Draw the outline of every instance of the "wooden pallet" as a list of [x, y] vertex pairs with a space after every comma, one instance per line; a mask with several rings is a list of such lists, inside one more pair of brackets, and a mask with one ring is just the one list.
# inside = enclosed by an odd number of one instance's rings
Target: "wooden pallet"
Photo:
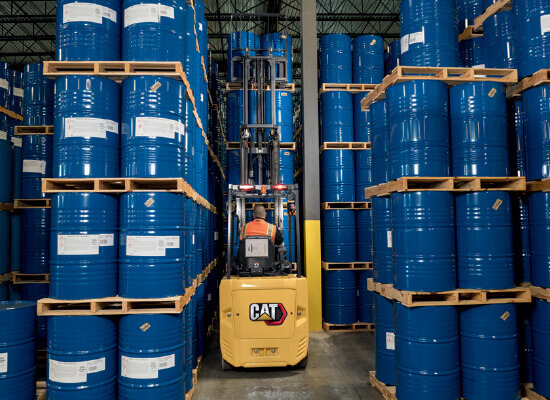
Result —
[[360, 262], [338, 263], [331, 263], [322, 261], [322, 269], [327, 270], [365, 270], [372, 269], [372, 262]]
[[376, 378], [375, 371], [370, 371], [369, 373], [370, 379], [370, 383], [381, 393], [385, 400], [397, 400], [396, 395], [396, 387], [387, 385], [381, 382]]
[[550, 178], [546, 178], [538, 181], [531, 181], [527, 182], [527, 191], [530, 192], [546, 192], [550, 191]]
[[375, 282], [373, 278], [368, 278], [367, 281], [367, 289], [374, 292], [381, 294], [383, 297], [387, 297], [385, 294], [386, 290], [387, 290], [391, 289], [393, 285], [391, 284], [386, 284], [378, 282]]
[[[296, 149], [296, 143], [294, 142], [280, 142], [280, 149], [283, 150], [295, 151]], [[240, 148], [240, 142], [227, 142], [226, 145], [226, 149], [229, 150], [239, 150]], [[267, 147], [268, 146], [268, 142], [263, 142], [263, 147]], [[250, 144], [252, 147], [256, 147], [256, 143], [254, 142]]]
[[9, 117], [13, 119], [17, 119], [18, 120], [23, 121], [23, 119], [22, 115], [16, 113], [6, 108], [0, 106], [0, 113], [6, 114]]
[[474, 38], [483, 37], [483, 33], [481, 27], [479, 30], [475, 30], [473, 26], [467, 26], [464, 31], [459, 34], [459, 42], [466, 40], [472, 39]]
[[11, 273], [1, 274], [0, 275], [0, 283], [6, 282], [10, 282], [12, 279], [12, 273], [10, 272]]
[[323, 330], [327, 332], [355, 332], [359, 331], [364, 332], [370, 332], [374, 331], [375, 327], [375, 323], [362, 323], [358, 322], [353, 324], [331, 324], [323, 321]]
[[[226, 83], [226, 91], [242, 90], [243, 86], [242, 82], [230, 82]], [[293, 83], [288, 83], [285, 85], [279, 85], [276, 89], [276, 90], [280, 90], [287, 91], [291, 93], [295, 93], [295, 84]], [[263, 89], [265, 90], [270, 90], [270, 86], [268, 85]], [[250, 89], [253, 90], [257, 90], [255, 87], [254, 89]]]
[[10, 211], [14, 209], [14, 205], [11, 203], [0, 203], [0, 211]]
[[48, 126], [14, 126], [14, 136], [37, 135], [53, 135], [54, 131], [53, 124]]
[[461, 192], [484, 191], [492, 191], [496, 190], [503, 191], [519, 191], [523, 192], [527, 190], [526, 182], [524, 177], [403, 177], [392, 181], [371, 187], [365, 188], [365, 198], [387, 196], [395, 192], [430, 191], [444, 191]]
[[498, 0], [492, 4], [485, 10], [483, 14], [475, 18], [473, 27], [475, 31], [476, 30], [482, 27], [484, 22], [490, 17], [494, 15], [503, 11], [507, 11], [512, 10], [512, 0]]
[[513, 69], [475, 68], [453, 67], [420, 67], [396, 66], [390, 75], [386, 76], [381, 84], [380, 84], [361, 101], [361, 107], [363, 111], [368, 110], [371, 104], [375, 102], [386, 98], [385, 92], [389, 87], [399, 83], [415, 80], [433, 80], [443, 82], [450, 86], [472, 82], [486, 81], [503, 83], [509, 86], [518, 83], [518, 75], [517, 70]]
[[13, 284], [42, 284], [50, 282], [50, 273], [28, 274], [24, 274], [18, 271], [12, 271], [12, 278]]
[[528, 287], [530, 288], [532, 297], [533, 297], [550, 302], [550, 288], [539, 287], [537, 286], [529, 285]]
[[525, 91], [538, 86], [550, 84], [550, 69], [541, 69], [532, 75], [521, 80], [518, 84], [508, 88], [506, 93], [508, 98], [519, 98], [521, 94]]
[[51, 199], [49, 198], [45, 198], [43, 199], [15, 199], [14, 202], [14, 209], [20, 209], [41, 208], [51, 208]]
[[528, 399], [531, 400], [549, 400], [548, 398], [539, 394], [534, 391], [532, 386], [526, 388], [526, 394]]
[[36, 384], [36, 400], [45, 400], [47, 399], [47, 395], [46, 391], [47, 391], [46, 381], [37, 381]]
[[320, 147], [320, 152], [327, 150], [341, 150], [345, 149], [352, 150], [371, 150], [371, 142], [324, 142]]
[[367, 210], [372, 208], [372, 204], [369, 200], [368, 202], [326, 202], [321, 204], [321, 210], [325, 211], [326, 210], [344, 209], [363, 210]]
[[319, 94], [320, 95], [326, 92], [337, 91], [345, 91], [353, 93], [369, 92], [373, 90], [376, 86], [376, 84], [355, 84], [327, 83], [323, 83], [321, 88]]

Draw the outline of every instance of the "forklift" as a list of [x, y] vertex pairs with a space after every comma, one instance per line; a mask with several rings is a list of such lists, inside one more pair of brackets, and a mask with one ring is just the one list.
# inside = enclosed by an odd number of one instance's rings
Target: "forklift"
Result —
[[[306, 278], [302, 276], [301, 241], [298, 206], [299, 189], [297, 184], [280, 184], [280, 129], [276, 122], [276, 90], [270, 90], [271, 100], [271, 123], [265, 123], [264, 106], [264, 95], [267, 89], [284, 88], [288, 82], [286, 57], [274, 56], [271, 47], [265, 55], [250, 55], [261, 54], [261, 49], [245, 48], [239, 53], [244, 55], [230, 56], [231, 68], [235, 72], [235, 64], [242, 66], [242, 77], [232, 77], [232, 82], [241, 82], [243, 93], [243, 124], [240, 130], [240, 184], [229, 184], [227, 206], [228, 228], [227, 264], [224, 278], [220, 281], [220, 344], [223, 370], [241, 367], [247, 368], [268, 367], [290, 367], [305, 368], [307, 364], [309, 339], [308, 312], [308, 290]], [[239, 241], [239, 235], [246, 222], [246, 201], [273, 202], [274, 224], [280, 232], [284, 232], [284, 208], [287, 207], [289, 248], [292, 254], [292, 215], [296, 221], [296, 271], [292, 271], [292, 265], [287, 258], [287, 250], [284, 244], [276, 246], [268, 236], [248, 236]], [[257, 91], [257, 101], [249, 105], [249, 90]], [[250, 123], [248, 115], [253, 115], [254, 123]]]

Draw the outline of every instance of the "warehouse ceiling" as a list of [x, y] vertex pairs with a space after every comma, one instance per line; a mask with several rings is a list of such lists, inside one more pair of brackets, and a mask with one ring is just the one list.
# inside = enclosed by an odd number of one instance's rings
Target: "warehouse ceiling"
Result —
[[[228, 33], [239, 30], [253, 31], [259, 35], [276, 31], [288, 34], [294, 38], [293, 42], [294, 52], [293, 59], [295, 80], [299, 85], [301, 73], [300, 36], [300, 1], [284, 0], [205, 0], [212, 57], [218, 63], [220, 72], [225, 72], [226, 47], [226, 37]], [[25, 63], [54, 59], [55, 25], [56, 1], [28, 0], [26, 1], [0, 1], [0, 60], [9, 62], [13, 68], [21, 69]], [[366, 34], [382, 35], [387, 44], [399, 37], [399, 0], [317, 0], [318, 36], [333, 33], [343, 33], [354, 37]], [[260, 14], [251, 16], [245, 16], [241, 14]]]

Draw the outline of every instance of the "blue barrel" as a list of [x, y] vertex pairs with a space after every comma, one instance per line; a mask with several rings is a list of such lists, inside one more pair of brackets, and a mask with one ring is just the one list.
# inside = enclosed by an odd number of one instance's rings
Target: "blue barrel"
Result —
[[22, 255], [21, 270], [22, 273], [31, 274], [49, 273], [50, 249], [50, 234], [51, 212], [50, 208], [31, 208], [21, 210], [22, 220], [22, 246], [21, 251]]
[[373, 235], [372, 214], [372, 210], [368, 209], [369, 210], [356, 210], [356, 257], [358, 262], [373, 262]]
[[[509, 68], [513, 69], [517, 68], [518, 47], [527, 45], [527, 43], [521, 43], [521, 46], [516, 46], [516, 23], [513, 11], [504, 11], [491, 16], [484, 21], [483, 26], [483, 37], [485, 46], [486, 68]], [[484, 10], [498, 0], [483, 0]], [[529, 54], [528, 59], [532, 59]]]
[[51, 195], [42, 192], [42, 178], [52, 177], [53, 151], [53, 139], [52, 135], [24, 135], [22, 138], [22, 165], [21, 188], [21, 195], [23, 199], [30, 199], [49, 198]]
[[354, 141], [357, 142], [370, 142], [371, 140], [372, 129], [371, 118], [371, 110], [363, 111], [361, 109], [361, 100], [367, 96], [368, 92], [364, 93], [360, 93], [353, 96], [353, 119]]
[[23, 91], [24, 89], [23, 104], [23, 124], [29, 126], [53, 125], [54, 81], [43, 76], [43, 63], [31, 63], [25, 65]]
[[354, 158], [354, 150], [326, 150], [321, 153], [321, 202], [350, 202], [355, 200], [355, 181]]
[[[230, 142], [240, 142], [240, 129], [243, 124], [243, 115], [244, 105], [243, 90], [235, 90], [227, 92], [227, 140]], [[252, 96], [249, 96], [249, 110], [253, 109], [251, 104]]]
[[[450, 175], [449, 103], [447, 87], [445, 83], [437, 81], [423, 81], [419, 80], [401, 83], [390, 87], [386, 92], [388, 109], [387, 115], [389, 136], [388, 140], [389, 150], [389, 178], [393, 180], [405, 176], [431, 176], [442, 177]], [[405, 62], [404, 65], [412, 65]]]
[[72, 0], [60, 0], [57, 5], [56, 24], [56, 61], [113, 61], [120, 60], [121, 27], [122, 17], [120, 0], [93, 0], [83, 3]]
[[184, 247], [184, 196], [179, 194], [160, 192], [133, 192], [123, 194], [120, 199], [120, 231], [121, 237], [119, 253], [119, 295], [131, 298], [154, 298], [181, 295], [185, 292]]
[[348, 209], [337, 209], [335, 210], [325, 210], [322, 214], [322, 260], [325, 262], [337, 263], [342, 262], [356, 262], [356, 230], [355, 211]]
[[9, 282], [4, 282], [0, 284], [0, 301], [5, 301], [9, 300], [10, 297], [9, 288], [10, 285]]
[[388, 45], [385, 60], [385, 75], [391, 74], [394, 68], [401, 65], [401, 49], [400, 40], [395, 40]]
[[9, 109], [14, 112], [21, 115], [22, 114], [23, 98], [24, 94], [23, 85], [23, 76], [21, 72], [14, 70], [9, 70], [8, 78], [10, 86], [9, 103]]
[[508, 103], [508, 114], [509, 120], [508, 124], [509, 132], [509, 138], [511, 150], [510, 153], [510, 168], [512, 176], [526, 176], [526, 163], [525, 144], [526, 144], [524, 132], [524, 126], [523, 105], [521, 100], [515, 100]]
[[[19, 285], [22, 287], [21, 296], [23, 300], [30, 301], [37, 301], [40, 299], [47, 298], [49, 290], [49, 284], [35, 283], [27, 284]], [[47, 331], [47, 317], [42, 317], [38, 316], [37, 321], [36, 348], [40, 350], [46, 349]]]
[[27, 301], [0, 301], [0, 358], [2, 367], [0, 371], [0, 392], [3, 400], [34, 400], [36, 396], [35, 370], [36, 364], [35, 352], [36, 330], [36, 303]]
[[526, 177], [527, 181], [542, 179], [550, 177], [550, 135], [548, 135], [550, 128], [550, 87], [544, 86], [540, 86], [525, 91], [522, 95], [524, 138], [525, 136]]
[[389, 164], [388, 155], [388, 138], [389, 138], [387, 114], [387, 104], [385, 99], [374, 103], [371, 105], [372, 145], [371, 143], [372, 153], [372, 185], [377, 185], [388, 181]]
[[550, 397], [550, 382], [548, 379], [550, 372], [550, 303], [544, 300], [533, 299], [532, 328], [533, 352], [533, 377], [534, 391], [541, 396]]
[[193, 386], [193, 372], [192, 374], [193, 366], [193, 321], [194, 323], [193, 317], [192, 304], [193, 298], [191, 298], [189, 303], [185, 306], [184, 310], [185, 318], [184, 324], [185, 342], [185, 346], [184, 351], [185, 357], [184, 361], [185, 365], [185, 391], [187, 392], [191, 390]]
[[406, 400], [421, 399], [425, 400], [458, 399], [460, 395], [459, 329], [459, 318], [457, 309], [453, 306], [425, 307], [408, 308], [399, 303], [395, 303], [396, 376], [396, 397], [400, 400]]
[[[293, 70], [292, 65], [292, 56], [293, 52], [292, 45], [292, 37], [285, 34], [277, 33], [269, 33], [260, 37], [260, 46], [263, 50], [261, 55], [267, 56], [269, 52], [265, 50], [273, 49], [272, 56], [286, 57], [287, 61], [287, 74], [288, 82], [292, 84], [293, 80], [292, 72]], [[276, 74], [279, 75], [278, 68]]]
[[352, 44], [353, 83], [370, 84], [377, 84], [382, 82], [384, 75], [384, 41], [380, 36], [372, 35], [363, 35], [353, 39]]
[[10, 261], [10, 224], [11, 226], [10, 217], [10, 211], [0, 211], [0, 275], [9, 273], [11, 268]]
[[515, 286], [513, 233], [512, 216], [512, 204], [509, 192], [501, 191], [483, 191], [456, 195], [456, 229], [458, 284], [460, 288], [481, 289], [507, 289]]
[[52, 216], [50, 248], [50, 297], [61, 299], [87, 299], [113, 296], [117, 294], [118, 213], [118, 201], [116, 197], [98, 193], [58, 193], [52, 197]]
[[12, 144], [6, 133], [5, 137], [0, 137], [0, 203], [11, 203], [13, 198], [13, 181], [14, 177], [13, 174], [14, 168]]
[[122, 93], [121, 168], [123, 177], [182, 177], [184, 173], [185, 139], [186, 131], [184, 121], [185, 103], [186, 99], [184, 83], [173, 79], [160, 76], [140, 76], [125, 79], [122, 84]]
[[[273, 123], [277, 124], [280, 130], [279, 135], [280, 142], [293, 142], [293, 102], [292, 93], [281, 90], [276, 90], [275, 98], [276, 114], [275, 122], [272, 120], [271, 111], [271, 91], [265, 91], [264, 97], [265, 123], [269, 124]], [[267, 130], [264, 137], [267, 142]]]
[[153, 314], [127, 315], [120, 318], [119, 327], [119, 362], [118, 399], [123, 400], [154, 399], [181, 400], [185, 395], [184, 389], [185, 369], [185, 341], [183, 312], [179, 314]]
[[185, 26], [185, 12], [183, 3], [175, 0], [161, 0], [154, 4], [144, 3], [140, 0], [123, 0], [122, 5], [123, 11], [122, 48], [122, 60], [129, 61], [179, 61], [184, 63], [186, 50], [184, 36], [185, 30], [191, 28]]
[[373, 229], [372, 234], [373, 239], [372, 243], [373, 265], [373, 277], [375, 282], [389, 284], [394, 282], [392, 257], [393, 253], [392, 213], [392, 206], [390, 197], [374, 197], [372, 200], [372, 225]]
[[454, 86], [449, 89], [452, 154], [452, 176], [510, 176], [509, 161], [508, 128], [506, 98], [506, 92], [504, 84], [489, 82], [475, 82]]
[[321, 142], [350, 142], [354, 141], [354, 135], [353, 96], [350, 92], [340, 91], [332, 91], [323, 93], [320, 97], [321, 113]]
[[531, 283], [536, 286], [545, 287], [550, 287], [550, 248], [547, 243], [550, 243], [550, 193], [546, 192], [537, 192], [531, 194], [529, 198], [530, 242], [531, 278]]
[[516, 35], [517, 41], [522, 44], [516, 48], [518, 57], [517, 65], [519, 77], [521, 79], [532, 74], [541, 69], [550, 68], [550, 30], [549, 20], [550, 6], [547, 2], [538, 0], [528, 0], [526, 1], [513, 3], [514, 15], [516, 20], [521, 22], [516, 25]]
[[364, 270], [356, 271], [357, 291], [357, 309], [358, 321], [364, 323], [374, 323], [374, 292], [367, 289], [367, 279], [372, 278], [373, 274], [372, 268], [368, 270]]
[[185, 260], [185, 288], [192, 286], [194, 277], [195, 277], [192, 272], [193, 262], [194, 234], [193, 225], [195, 217], [193, 213], [194, 209], [193, 206], [194, 202], [191, 198], [185, 197], [184, 200], [184, 220], [185, 224], [184, 233], [185, 244], [184, 242]]
[[119, 139], [120, 97], [120, 86], [112, 80], [106, 78], [93, 76], [69, 76], [58, 77], [55, 82], [56, 95], [55, 99], [53, 177], [57, 178], [114, 177], [119, 177]]
[[520, 373], [517, 314], [515, 304], [492, 304], [479, 306], [462, 308], [460, 312], [461, 367], [462, 373], [462, 396], [469, 400], [494, 398], [516, 400], [520, 400]]
[[484, 9], [482, 0], [461, 0], [456, 2], [459, 26], [459, 30], [460, 32], [464, 31], [467, 26], [473, 26], [475, 18], [483, 13]]
[[477, 37], [459, 42], [459, 47], [461, 63], [464, 67], [480, 68], [484, 68], [486, 64], [485, 47], [485, 42], [483, 37]]
[[356, 300], [357, 294], [355, 270], [335, 270], [333, 271], [323, 270], [323, 297], [324, 321], [331, 324], [352, 324], [357, 322], [358, 318]]
[[10, 227], [11, 231], [10, 237], [11, 253], [10, 251], [11, 259], [11, 271], [21, 271], [21, 265], [22, 251], [21, 247], [22, 233], [22, 218], [21, 213], [11, 213], [10, 218]]
[[[291, 216], [292, 224], [292, 232], [290, 233], [289, 226], [289, 218], [287, 208], [283, 208], [283, 226], [284, 230], [283, 235], [284, 244], [287, 249], [287, 259], [291, 262], [296, 262], [297, 258], [296, 249], [297, 244], [296, 241], [296, 220], [295, 216]], [[290, 236], [291, 234], [292, 240], [292, 247], [290, 247]]]
[[203, 355], [205, 350], [205, 344], [207, 324], [208, 324], [206, 314], [206, 284], [203, 282], [197, 289], [195, 293], [195, 297], [197, 302], [197, 315], [196, 322], [198, 331], [197, 342], [197, 356]]
[[530, 248], [529, 225], [529, 219], [528, 196], [525, 194], [511, 194], [512, 208], [513, 236], [514, 252], [514, 260], [516, 280], [517, 283], [527, 282], [531, 282], [531, 269]]
[[518, 324], [519, 346], [520, 368], [520, 382], [533, 382], [533, 351], [532, 328], [532, 315], [533, 303], [517, 305], [518, 311]]
[[351, 39], [349, 36], [342, 34], [331, 34], [323, 36], [319, 40], [319, 59], [320, 83], [352, 83], [352, 62]]
[[117, 326], [115, 321], [107, 317], [93, 316], [56, 316], [48, 318], [48, 333], [47, 354], [48, 366], [47, 383], [48, 399], [55, 400], [73, 400], [77, 398], [85, 400], [100, 399], [117, 400], [116, 391], [117, 363]]
[[198, 337], [197, 314], [197, 300], [195, 296], [192, 296], [190, 303], [192, 306], [192, 363], [192, 367], [193, 369], [197, 368], [198, 362], [197, 345]]
[[0, 61], [0, 106], [8, 109], [9, 101], [9, 73], [10, 69], [8, 63]]
[[376, 353], [375, 357], [376, 367], [376, 378], [385, 384], [394, 386], [396, 381], [395, 346], [394, 313], [394, 302], [381, 296], [380, 294], [374, 293], [375, 311], [375, 337]]
[[372, 186], [372, 179], [371, 150], [365, 150], [361, 151], [355, 151], [355, 201], [365, 201], [365, 188]]
[[392, 210], [394, 286], [400, 290], [420, 291], [424, 292], [443, 291], [456, 289], [455, 232], [453, 196], [452, 192], [423, 191], [419, 192], [397, 193], [391, 194]]
[[280, 150], [280, 183], [285, 184], [294, 184], [294, 155], [292, 151], [286, 150]]
[[[11, 138], [12, 147], [13, 165], [13, 198], [18, 199], [22, 197], [22, 138], [13, 136]], [[0, 125], [1, 123], [1, 115], [0, 117]], [[13, 120], [16, 121], [20, 122], [17, 120]]]
[[242, 64], [235, 63], [235, 71], [232, 71], [231, 60], [234, 57], [244, 56], [246, 53], [245, 49], [248, 48], [250, 49], [249, 55], [253, 56], [258, 55], [257, 51], [260, 47], [260, 43], [259, 36], [252, 32], [238, 31], [228, 34], [226, 39], [227, 41], [227, 81], [230, 83], [233, 77], [239, 78], [242, 77]]
[[402, 65], [411, 66], [436, 67], [460, 67], [458, 44], [458, 20], [455, 0], [429, 0], [420, 2], [416, 0], [405, 0], [400, 3], [401, 37], [401, 59]]

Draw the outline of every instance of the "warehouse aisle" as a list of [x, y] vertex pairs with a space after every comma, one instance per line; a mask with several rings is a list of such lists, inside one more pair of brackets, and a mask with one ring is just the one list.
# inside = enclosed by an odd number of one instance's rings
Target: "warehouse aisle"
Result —
[[262, 370], [222, 371], [217, 333], [204, 361], [193, 400], [265, 400], [269, 399], [286, 400], [330, 399], [353, 400], [378, 400], [383, 398], [378, 391], [369, 384], [368, 372], [374, 370], [375, 361], [374, 352], [374, 332], [340, 333], [313, 332], [310, 337], [309, 364], [305, 370]]

